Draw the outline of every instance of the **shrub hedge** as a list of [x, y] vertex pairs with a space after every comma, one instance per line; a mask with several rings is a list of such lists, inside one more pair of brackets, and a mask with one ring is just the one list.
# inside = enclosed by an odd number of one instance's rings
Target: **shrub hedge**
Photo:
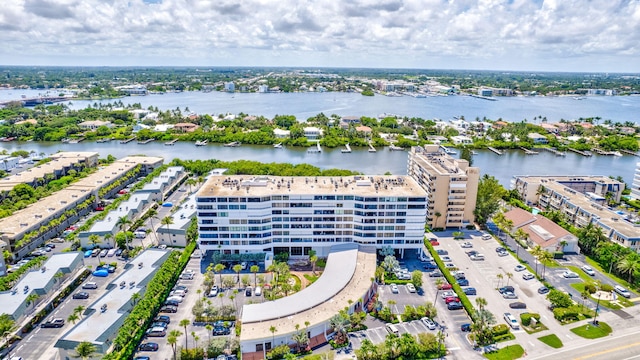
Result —
[[452, 285], [452, 289], [457, 295], [461, 302], [461, 303], [469, 316], [474, 313], [474, 308], [472, 304], [469, 300], [467, 296], [462, 289], [458, 284], [456, 280], [449, 271], [444, 265], [436, 251], [433, 247], [430, 242], [425, 240], [424, 242], [425, 246], [429, 251], [431, 255], [441, 271], [448, 283]]
[[535, 318], [538, 323], [540, 319], [540, 315], [536, 313], [524, 313], [520, 315], [521, 321], [524, 326], [529, 326], [532, 318]]

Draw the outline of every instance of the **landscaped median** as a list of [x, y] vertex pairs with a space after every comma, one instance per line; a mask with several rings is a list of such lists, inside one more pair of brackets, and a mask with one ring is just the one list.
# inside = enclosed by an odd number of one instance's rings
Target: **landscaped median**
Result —
[[455, 279], [450, 273], [429, 241], [424, 241], [425, 245], [448, 283], [452, 285], [452, 290], [456, 293], [468, 315], [471, 317], [474, 312], [474, 308], [470, 301], [464, 292]]
[[558, 338], [558, 336], [554, 334], [550, 334], [550, 335], [543, 336], [538, 338], [538, 340], [539, 340], [545, 344], [553, 348], [561, 348], [563, 345], [562, 341]]
[[590, 323], [571, 329], [573, 333], [584, 338], [593, 339], [603, 337], [609, 335], [612, 331], [611, 327], [607, 324], [603, 322], [598, 322], [598, 325], [593, 325], [593, 322], [588, 322]]
[[521, 345], [516, 344], [514, 345], [510, 345], [496, 351], [484, 354], [484, 357], [491, 360], [512, 360], [517, 359], [523, 356], [525, 352]]

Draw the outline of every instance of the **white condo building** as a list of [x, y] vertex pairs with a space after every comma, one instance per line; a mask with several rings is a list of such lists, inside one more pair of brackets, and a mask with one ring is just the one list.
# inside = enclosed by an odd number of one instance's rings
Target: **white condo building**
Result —
[[211, 176], [200, 189], [196, 196], [200, 251], [213, 250], [228, 253], [263, 252], [289, 252], [292, 258], [306, 256], [312, 248], [321, 257], [327, 257], [331, 246], [341, 243], [355, 243], [363, 245], [390, 246], [404, 254], [404, 249], [422, 249], [423, 243], [427, 195], [413, 178], [405, 176], [296, 177], [255, 176]]
[[633, 179], [631, 190], [631, 197], [636, 200], [640, 201], [640, 162], [636, 163], [636, 168], [635, 173]]

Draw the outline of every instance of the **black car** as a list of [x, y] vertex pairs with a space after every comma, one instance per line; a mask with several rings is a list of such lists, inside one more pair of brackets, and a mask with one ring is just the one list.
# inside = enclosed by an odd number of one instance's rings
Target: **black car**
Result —
[[252, 289], [251, 287], [247, 287], [245, 291], [245, 296], [252, 296]]
[[448, 310], [458, 310], [463, 309], [463, 306], [461, 302], [455, 301], [451, 301], [453, 302], [449, 302], [447, 305]]
[[176, 313], [177, 311], [177, 306], [167, 305], [163, 306], [162, 306], [159, 311], [161, 313]]
[[146, 356], [138, 356], [133, 359], [135, 360], [150, 360], [150, 357]]
[[215, 326], [212, 332], [214, 336], [223, 335], [229, 335], [230, 333], [230, 329], [226, 327], [222, 326]]
[[54, 318], [56, 319], [49, 320], [41, 324], [41, 327], [44, 328], [59, 328], [63, 327], [65, 323], [64, 319], [58, 318]]
[[121, 249], [117, 249], [115, 253], [115, 256], [120, 256], [122, 254], [123, 250]]
[[501, 294], [503, 294], [507, 292], [515, 293], [515, 290], [513, 286], [506, 286], [499, 288], [500, 295]]
[[157, 343], [149, 342], [147, 343], [143, 343], [139, 345], [138, 350], [139, 351], [157, 351], [159, 346], [158, 345]]
[[509, 307], [513, 309], [526, 309], [526, 304], [522, 302], [513, 302], [509, 304]]
[[164, 305], [175, 306], [175, 307], [179, 306], [180, 303], [178, 301], [172, 300], [166, 300], [164, 304]]
[[75, 293], [72, 297], [74, 299], [88, 299], [89, 297], [89, 293], [87, 292], [77, 292], [79, 293]]
[[444, 275], [439, 271], [434, 271], [429, 274], [430, 277], [441, 277]]
[[164, 327], [166, 329], [168, 327], [168, 323], [160, 321], [156, 321], [152, 323], [151, 327]]
[[436, 269], [438, 268], [436, 264], [432, 262], [427, 262], [425, 263], [424, 263], [423, 267], [428, 270], [432, 269]]
[[437, 251], [438, 256], [439, 255], [448, 255], [448, 251], [439, 249]]
[[154, 318], [154, 322], [162, 322], [168, 324], [170, 323], [170, 317], [165, 315], [159, 315]]
[[506, 249], [502, 247], [498, 247], [497, 249], [496, 247], [496, 251], [497, 253], [501, 252], [505, 252], [507, 251]]
[[472, 250], [464, 252], [469, 256], [475, 255], [479, 254], [479, 252], [475, 250]]
[[463, 288], [464, 293], [467, 295], [476, 295], [477, 293], [475, 288], [471, 287], [466, 287], [468, 288]]
[[549, 289], [545, 286], [540, 287], [538, 290], [537, 290], [539, 294], [544, 294], [542, 295], [549, 293]]
[[471, 330], [471, 324], [467, 323], [463, 324], [462, 324], [460, 329], [461, 329], [462, 332], [470, 332]]

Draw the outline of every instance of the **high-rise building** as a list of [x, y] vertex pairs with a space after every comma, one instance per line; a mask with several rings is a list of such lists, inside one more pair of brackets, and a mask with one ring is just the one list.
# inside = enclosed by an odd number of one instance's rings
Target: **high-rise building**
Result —
[[224, 88], [226, 92], [235, 92], [235, 84], [232, 82], [227, 82], [224, 84]]
[[458, 228], [473, 224], [475, 218], [474, 214], [479, 180], [479, 168], [469, 166], [468, 160], [456, 159], [449, 155], [439, 145], [426, 145], [422, 147], [413, 147], [409, 155], [408, 164], [408, 175], [414, 179], [428, 194], [427, 224], [432, 228]]
[[292, 257], [308, 255], [312, 248], [319, 256], [326, 257], [331, 246], [341, 243], [354, 243], [378, 247], [391, 246], [403, 255], [405, 249], [422, 249], [426, 210], [426, 193], [412, 178], [405, 176], [296, 177], [252, 176], [223, 176], [210, 176], [196, 196], [200, 251], [212, 250], [226, 253], [269, 252], [275, 253], [288, 252]]
[[633, 179], [631, 190], [631, 197], [636, 200], [640, 201], [640, 162], [636, 163], [636, 168], [635, 173]]

